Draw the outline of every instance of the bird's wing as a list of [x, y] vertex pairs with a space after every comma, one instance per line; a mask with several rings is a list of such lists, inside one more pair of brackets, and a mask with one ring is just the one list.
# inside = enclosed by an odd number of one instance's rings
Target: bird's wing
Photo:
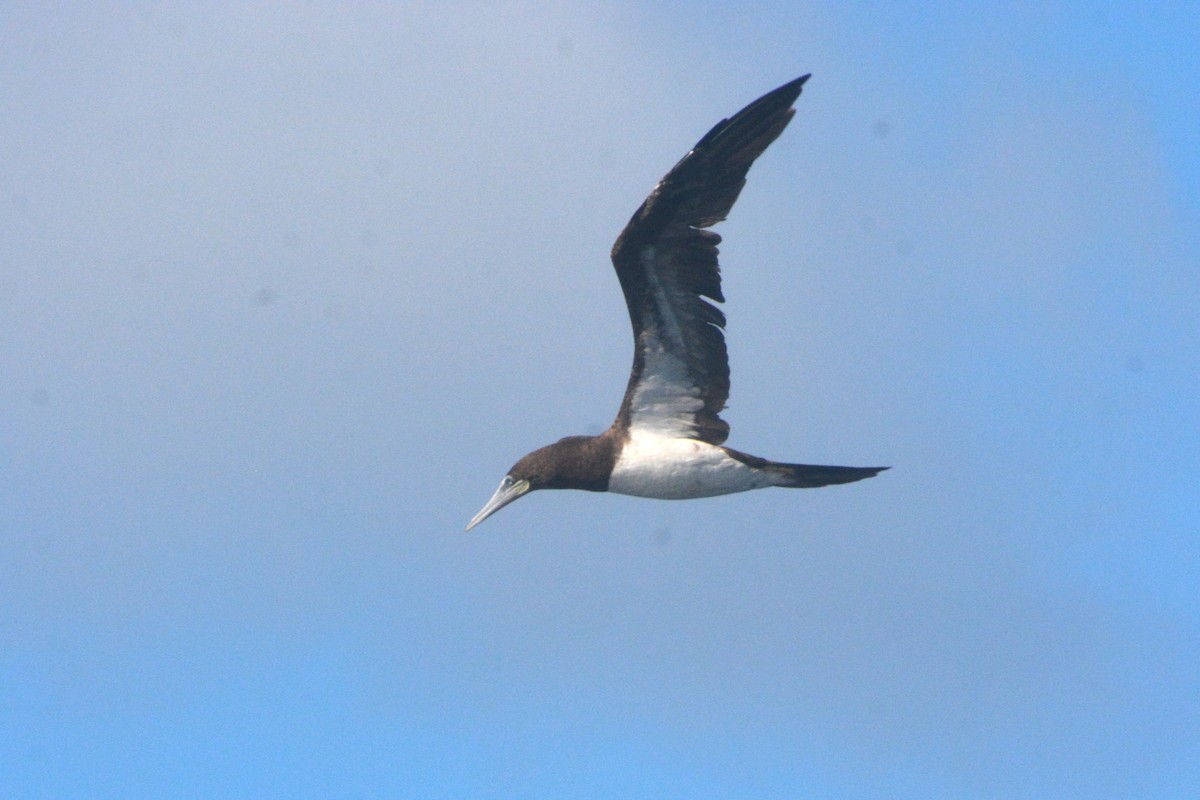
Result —
[[719, 235], [706, 229], [726, 218], [742, 189], [750, 166], [781, 133], [794, 113], [792, 106], [809, 76], [805, 75], [768, 93], [733, 116], [715, 125], [662, 179], [634, 215], [613, 246], [612, 259], [629, 309], [635, 342], [633, 368], [617, 420], [626, 426], [718, 444], [726, 440], [730, 427], [719, 415], [727, 400], [730, 386], [723, 313], [704, 298], [723, 303], [718, 262]]

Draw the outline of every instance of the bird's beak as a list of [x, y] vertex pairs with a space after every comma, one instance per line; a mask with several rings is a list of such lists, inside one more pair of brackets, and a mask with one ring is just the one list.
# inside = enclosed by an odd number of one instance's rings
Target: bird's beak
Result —
[[523, 495], [530, 490], [529, 480], [514, 480], [510, 477], [506, 476], [492, 497], [478, 513], [469, 522], [465, 530], [469, 531], [475, 526], [494, 513]]

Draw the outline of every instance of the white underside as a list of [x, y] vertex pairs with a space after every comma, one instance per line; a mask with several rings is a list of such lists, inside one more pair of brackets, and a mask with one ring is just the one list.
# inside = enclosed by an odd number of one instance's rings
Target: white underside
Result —
[[643, 345], [644, 372], [631, 397], [631, 424], [644, 431], [684, 439], [692, 432], [696, 414], [704, 407], [701, 391], [681, 360], [662, 344], [659, 337], [653, 334], [645, 334]]
[[770, 476], [729, 456], [719, 447], [693, 439], [672, 437], [636, 428], [630, 431], [630, 438], [620, 453], [609, 480], [608, 491], [622, 494], [662, 499], [688, 499], [715, 496], [771, 486]]

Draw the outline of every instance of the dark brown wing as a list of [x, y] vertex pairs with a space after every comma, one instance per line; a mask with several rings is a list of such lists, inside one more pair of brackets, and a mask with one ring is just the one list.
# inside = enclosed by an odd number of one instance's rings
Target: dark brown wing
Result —
[[618, 422], [630, 427], [720, 444], [728, 437], [729, 425], [719, 417], [729, 394], [729, 368], [724, 336], [725, 315], [705, 298], [723, 303], [718, 262], [719, 235], [704, 229], [724, 220], [741, 192], [750, 166], [782, 132], [795, 112], [791, 107], [809, 76], [802, 76], [759, 98], [731, 118], [719, 122], [668, 172], [633, 216], [613, 247], [612, 258], [629, 309], [635, 342], [634, 362], [629, 384], [618, 415]]

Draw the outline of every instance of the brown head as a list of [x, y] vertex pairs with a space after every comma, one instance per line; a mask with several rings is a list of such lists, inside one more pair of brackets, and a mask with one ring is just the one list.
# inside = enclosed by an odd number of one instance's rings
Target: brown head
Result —
[[618, 450], [612, 430], [598, 436], [572, 436], [529, 453], [513, 465], [492, 497], [466, 527], [468, 531], [501, 508], [530, 492], [539, 489], [579, 489], [591, 491], [606, 491]]

